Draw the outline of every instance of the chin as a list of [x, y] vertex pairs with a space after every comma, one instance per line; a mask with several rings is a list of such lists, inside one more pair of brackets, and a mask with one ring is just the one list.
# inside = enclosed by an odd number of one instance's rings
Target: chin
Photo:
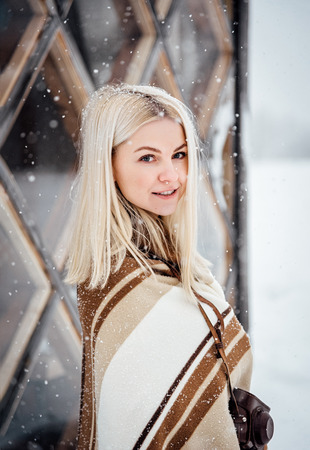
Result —
[[169, 209], [163, 209], [159, 211], [153, 213], [156, 214], [163, 217], [172, 215], [176, 210], [176, 208], [173, 208]]
[[177, 205], [167, 205], [160, 207], [154, 207], [146, 205], [140, 205], [142, 204], [138, 205], [137, 206], [151, 214], [152, 214], [155, 216], [161, 216], [163, 217], [172, 215], [176, 211], [177, 207]]

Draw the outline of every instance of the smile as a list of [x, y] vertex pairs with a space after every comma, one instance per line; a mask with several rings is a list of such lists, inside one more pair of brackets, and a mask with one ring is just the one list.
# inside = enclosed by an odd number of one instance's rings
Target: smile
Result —
[[158, 193], [154, 192], [153, 194], [158, 195], [156, 196], [170, 197], [174, 195], [177, 191], [177, 189], [173, 189], [175, 190], [166, 191]]

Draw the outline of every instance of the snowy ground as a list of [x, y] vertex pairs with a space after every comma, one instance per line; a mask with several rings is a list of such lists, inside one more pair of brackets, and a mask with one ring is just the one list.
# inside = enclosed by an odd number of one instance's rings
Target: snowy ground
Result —
[[252, 386], [252, 391], [270, 405], [275, 423], [275, 435], [268, 448], [272, 450], [310, 450], [310, 355], [309, 351], [310, 333], [309, 317], [310, 301], [310, 236], [310, 159], [278, 159], [250, 160], [248, 171], [249, 203], [249, 257], [251, 324], [250, 334], [253, 346], [255, 362]]

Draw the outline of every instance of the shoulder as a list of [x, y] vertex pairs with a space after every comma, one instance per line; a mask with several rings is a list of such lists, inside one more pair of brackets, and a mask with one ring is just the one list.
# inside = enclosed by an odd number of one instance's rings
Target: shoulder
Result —
[[197, 291], [199, 295], [208, 301], [211, 302], [214, 307], [222, 313], [226, 310], [231, 309], [229, 304], [226, 299], [224, 292], [221, 286], [216, 279], [212, 275], [212, 281], [207, 284], [200, 284], [200, 288]]
[[103, 301], [107, 303], [111, 301], [116, 301], [116, 298], [125, 298], [132, 290], [136, 293], [155, 291], [161, 292], [161, 287], [174, 285], [178, 284], [178, 280], [172, 276], [169, 267], [160, 261], [153, 260], [149, 260], [149, 266], [152, 270], [142, 266], [131, 255], [126, 255], [122, 264], [118, 270], [111, 273], [104, 287], [89, 288], [89, 279], [83, 283], [79, 284], [77, 288], [79, 313], [82, 321], [84, 317], [94, 315], [96, 311]]

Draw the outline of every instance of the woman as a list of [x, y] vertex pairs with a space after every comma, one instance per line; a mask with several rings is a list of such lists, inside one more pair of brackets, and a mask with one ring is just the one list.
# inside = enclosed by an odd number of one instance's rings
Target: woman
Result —
[[213, 338], [203, 313], [207, 315], [213, 325], [224, 326], [223, 339], [233, 386], [249, 389], [252, 359], [248, 338], [225, 299], [222, 290], [211, 274], [207, 262], [196, 251], [196, 191], [199, 145], [191, 114], [183, 104], [160, 89], [155, 87], [122, 85], [115, 87], [105, 87], [96, 92], [84, 112], [82, 124], [82, 150], [78, 179], [78, 187], [67, 280], [78, 285], [78, 303], [83, 335], [82, 387], [79, 444], [79, 449], [161, 449], [165, 448], [208, 449], [239, 449], [233, 422], [228, 409], [229, 393], [225, 368], [221, 359], [217, 358]]

